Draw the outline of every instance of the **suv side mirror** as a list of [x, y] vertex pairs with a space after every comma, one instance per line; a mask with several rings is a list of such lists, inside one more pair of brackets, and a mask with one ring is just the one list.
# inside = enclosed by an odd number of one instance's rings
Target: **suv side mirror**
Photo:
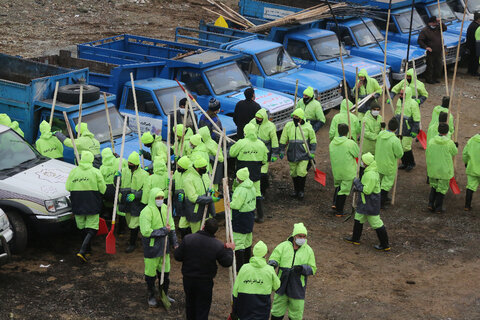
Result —
[[347, 35], [343, 37], [343, 42], [344, 44], [349, 46], [354, 45], [354, 43], [352, 37], [349, 35]]

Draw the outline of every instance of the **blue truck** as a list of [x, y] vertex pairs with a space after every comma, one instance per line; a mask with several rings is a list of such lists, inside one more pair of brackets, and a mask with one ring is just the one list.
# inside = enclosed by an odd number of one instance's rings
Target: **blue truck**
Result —
[[[0, 100], [0, 113], [7, 113], [12, 120], [18, 122], [25, 135], [25, 140], [30, 143], [34, 143], [39, 136], [39, 123], [44, 120], [49, 121], [56, 81], [60, 87], [67, 85], [82, 83], [89, 83], [90, 77], [89, 70], [85, 68], [72, 70], [15, 57], [4, 54], [0, 54]], [[88, 122], [90, 130], [101, 144], [101, 148], [110, 147], [110, 137], [107, 123], [104, 100], [102, 96], [98, 96], [91, 101], [85, 101], [82, 105], [82, 122]], [[59, 94], [56, 104], [52, 125], [52, 129], [57, 131], [61, 130], [68, 137], [67, 127], [62, 112], [66, 112], [73, 131], [78, 121], [79, 111], [79, 104], [62, 101]], [[122, 117], [115, 107], [116, 96], [112, 94], [107, 94], [107, 100], [114, 138], [116, 150], [120, 150], [123, 121]], [[126, 137], [125, 152], [127, 156], [131, 151], [138, 150], [138, 136], [128, 128]], [[72, 148], [64, 147], [64, 161], [74, 163], [74, 153]]]
[[438, 1], [432, 0], [416, 4], [416, 8], [423, 20], [427, 22], [429, 17], [434, 16], [439, 17], [438, 3], [440, 6], [440, 10], [442, 21], [448, 27], [446, 32], [451, 33], [458, 38], [459, 34], [462, 33], [462, 36], [466, 38], [466, 31], [468, 27], [469, 23], [467, 16], [462, 30], [461, 16], [460, 20], [455, 13], [445, 0]]
[[[78, 45], [77, 49], [79, 58], [123, 65], [141, 62], [153, 62], [164, 61], [166, 65], [160, 76], [165, 79], [182, 81], [190, 92], [195, 94], [200, 105], [206, 107], [212, 96], [222, 103], [220, 114], [232, 117], [237, 102], [244, 99], [243, 91], [252, 85], [248, 78], [236, 62], [246, 56], [229, 51], [144, 37], [125, 34], [100, 40]], [[263, 88], [255, 88], [256, 102], [266, 109], [270, 118], [276, 126], [277, 130], [281, 130], [290, 119], [290, 115], [294, 108], [294, 102], [290, 95]]]
[[[61, 50], [59, 54], [35, 58], [34, 60], [69, 69], [76, 69], [88, 67], [90, 71], [90, 84], [97, 86], [103, 91], [115, 94], [116, 98], [115, 104], [122, 115], [127, 116], [130, 129], [136, 132], [136, 116], [134, 107], [132, 86], [130, 80], [130, 73], [133, 73], [141, 128], [141, 132], [149, 131], [160, 136], [166, 141], [168, 128], [167, 116], [171, 114], [173, 122], [174, 98], [177, 103], [186, 96], [176, 81], [159, 77], [165, 67], [165, 62], [137, 63], [119, 66], [120, 65], [72, 57], [70, 51]], [[236, 127], [231, 117], [219, 115], [222, 124], [226, 131], [228, 137], [236, 134]], [[200, 111], [195, 111], [198, 119]]]
[[[222, 33], [218, 33], [197, 29], [177, 27], [175, 41], [185, 40], [192, 41], [190, 40], [198, 41], [200, 44], [223, 49], [244, 54], [246, 56], [238, 61], [239, 67], [249, 76], [249, 80], [256, 86], [270, 89], [288, 94], [292, 96], [295, 94], [296, 86], [296, 80], [298, 80], [298, 88], [299, 96], [309, 86], [313, 87], [316, 93], [317, 98], [326, 112], [333, 108], [339, 106], [342, 100], [341, 90], [342, 86], [341, 78], [324, 73], [302, 68], [297, 65], [292, 59], [281, 44], [274, 42], [260, 39], [257, 35], [247, 34], [246, 37], [238, 37]], [[228, 30], [227, 28], [220, 28]]]
[[461, 20], [465, 9], [465, 5], [467, 7], [465, 20], [468, 25], [469, 21], [473, 20], [473, 16], [474, 12], [479, 11], [480, 11], [480, 0], [469, 0], [466, 4], [466, 0], [447, 0], [448, 5], [450, 6], [455, 13], [458, 19]]
[[[295, 63], [299, 65], [303, 68], [317, 71], [327, 74], [335, 75], [341, 79], [343, 75], [338, 45], [338, 40], [333, 32], [316, 28], [309, 28], [303, 27], [282, 28], [278, 27], [272, 28], [271, 32], [266, 36], [259, 34], [255, 35], [261, 39], [280, 43], [284, 47]], [[250, 54], [254, 60], [258, 60], [264, 50], [260, 45], [250, 46], [250, 40], [239, 40], [248, 37], [252, 38], [254, 34], [236, 29], [219, 27], [211, 24], [205, 24], [202, 20], [200, 23], [200, 32], [194, 29], [182, 28], [177, 28], [176, 38], [182, 37], [181, 31], [199, 32], [200, 43], [206, 42], [213, 45], [217, 44], [224, 48], [232, 50], [242, 50], [242, 52]], [[351, 89], [354, 85], [356, 76], [356, 70], [366, 69], [371, 76], [375, 78], [382, 84], [383, 80], [382, 74], [383, 64], [362, 58], [349, 55], [345, 49], [342, 53], [344, 62], [347, 84]], [[390, 69], [387, 65], [387, 82], [390, 73]], [[257, 40], [255, 44], [265, 43], [269, 42]], [[242, 41], [242, 45], [238, 45], [238, 41]], [[322, 98], [320, 102], [323, 104]]]
[[[326, 20], [316, 21], [305, 25], [290, 27], [273, 27], [269, 36], [286, 44], [287, 51], [294, 57], [305, 56], [303, 60], [311, 59], [315, 57], [329, 54], [334, 51], [338, 52], [338, 41], [335, 45], [335, 38], [332, 38], [332, 31], [336, 33], [352, 57], [356, 57], [378, 63], [383, 69], [385, 43], [384, 37], [372, 20], [365, 18], [355, 18], [351, 17], [347, 19], [339, 19], [340, 30], [336, 30], [335, 24], [331, 21]], [[240, 12], [248, 18], [255, 18], [255, 23], [285, 16], [302, 10], [303, 9], [288, 6], [275, 4], [254, 0], [239, 0]], [[400, 80], [404, 78], [404, 70], [407, 48], [406, 44], [395, 42], [389, 36], [388, 49], [387, 64], [391, 69], [391, 79]], [[423, 73], [426, 68], [426, 58], [425, 51], [413, 45], [410, 49], [409, 66], [413, 66], [414, 59], [418, 74]], [[350, 86], [352, 75], [351, 67], [346, 67], [347, 80]], [[381, 81], [381, 75], [368, 70], [370, 75]], [[331, 65], [332, 61], [327, 55], [326, 63]], [[291, 41], [289, 49], [288, 41]], [[331, 47], [336, 46], [335, 51]], [[287, 34], [286, 30], [291, 30]]]

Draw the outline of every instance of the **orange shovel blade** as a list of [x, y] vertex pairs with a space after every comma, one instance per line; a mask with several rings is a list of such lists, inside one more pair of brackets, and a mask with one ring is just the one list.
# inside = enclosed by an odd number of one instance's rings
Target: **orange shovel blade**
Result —
[[418, 135], [417, 136], [418, 141], [419, 141], [424, 149], [425, 151], [427, 147], [427, 137], [424, 131], [422, 130], [420, 130]]
[[97, 234], [97, 236], [107, 234], [108, 232], [108, 228], [105, 219], [101, 218], [99, 218], [99, 228]]
[[323, 172], [316, 168], [315, 175], [314, 179], [319, 183], [324, 186], [326, 185], [326, 173]]
[[109, 254], [116, 254], [116, 245], [115, 247], [116, 240], [114, 234], [114, 224], [112, 224], [112, 227], [106, 238], [106, 253]]
[[455, 177], [452, 177], [450, 180], [449, 184], [451, 189], [453, 193], [457, 195], [458, 194], [460, 194], [460, 190], [456, 181]]

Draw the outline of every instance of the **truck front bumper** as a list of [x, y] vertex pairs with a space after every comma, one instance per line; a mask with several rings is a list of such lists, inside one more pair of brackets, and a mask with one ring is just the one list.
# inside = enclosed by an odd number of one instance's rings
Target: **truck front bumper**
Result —
[[323, 110], [328, 110], [334, 108], [335, 108], [340, 105], [343, 99], [344, 98], [340, 95], [333, 99], [326, 102], [321, 102]]
[[69, 212], [62, 213], [57, 215], [34, 215], [30, 216], [31, 221], [30, 225], [35, 227], [36, 231], [41, 234], [54, 233], [58, 232], [69, 231], [74, 224], [73, 216], [74, 217], [73, 213], [69, 211]]

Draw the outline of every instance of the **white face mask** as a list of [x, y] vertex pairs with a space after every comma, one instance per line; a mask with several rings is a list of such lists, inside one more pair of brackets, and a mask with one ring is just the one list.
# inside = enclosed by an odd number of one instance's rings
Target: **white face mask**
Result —
[[161, 207], [164, 201], [163, 199], [159, 200], [156, 199], [155, 202], [157, 207]]
[[297, 238], [296, 237], [295, 242], [298, 246], [302, 246], [304, 243], [305, 245], [306, 239], [304, 238]]
[[378, 116], [380, 113], [380, 111], [374, 110], [372, 110], [371, 113], [373, 116]]
[[179, 110], [182, 115], [186, 114], [185, 113], [185, 109], [184, 108], [180, 108]]

